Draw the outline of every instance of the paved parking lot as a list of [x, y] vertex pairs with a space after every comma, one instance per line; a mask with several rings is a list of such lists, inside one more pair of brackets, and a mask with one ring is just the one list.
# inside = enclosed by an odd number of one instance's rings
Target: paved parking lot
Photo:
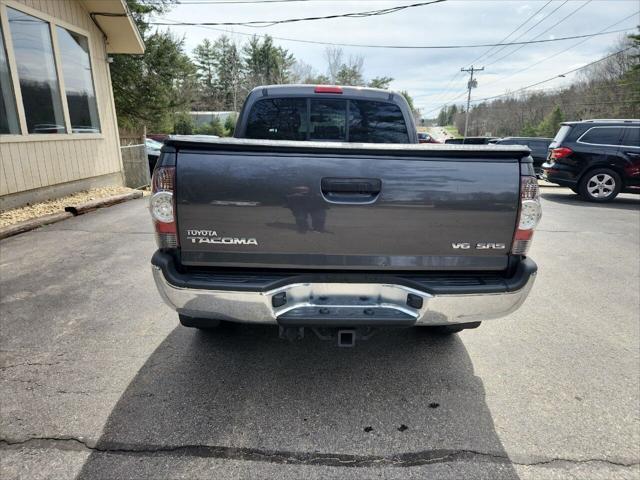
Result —
[[435, 337], [410, 329], [377, 336], [353, 349], [340, 349], [311, 337], [293, 345], [278, 339], [276, 328], [239, 326], [210, 335], [178, 327], [176, 315], [162, 304], [151, 279], [149, 259], [155, 245], [143, 199], [66, 221], [0, 242], [1, 329], [0, 404], [0, 475], [3, 479], [20, 478], [399, 478], [590, 478], [637, 478], [640, 474], [639, 372], [640, 267], [639, 263], [640, 199], [624, 194], [611, 205], [588, 205], [563, 188], [543, 188], [544, 215], [531, 254], [540, 267], [537, 283], [525, 306], [509, 318], [487, 322], [478, 329], [448, 338]]

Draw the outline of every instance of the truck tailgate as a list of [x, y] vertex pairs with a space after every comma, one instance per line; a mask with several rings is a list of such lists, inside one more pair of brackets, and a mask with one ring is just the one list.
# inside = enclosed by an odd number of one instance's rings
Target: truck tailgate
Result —
[[288, 147], [292, 142], [245, 142], [213, 142], [205, 146], [177, 145], [176, 204], [182, 265], [269, 268], [303, 268], [379, 270], [502, 270], [506, 268], [518, 213], [520, 179], [520, 159], [529, 152], [510, 147], [480, 147], [396, 145], [384, 146], [305, 143], [304, 147]]

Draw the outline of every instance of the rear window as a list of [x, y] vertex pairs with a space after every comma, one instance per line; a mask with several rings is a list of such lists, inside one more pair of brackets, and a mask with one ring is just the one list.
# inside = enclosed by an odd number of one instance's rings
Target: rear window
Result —
[[409, 143], [409, 136], [405, 119], [400, 108], [395, 104], [375, 101], [326, 98], [312, 98], [309, 102], [310, 110], [307, 118], [307, 98], [277, 98], [258, 100], [251, 109], [248, 118], [245, 137], [257, 139], [334, 141], [344, 141], [370, 143]]
[[551, 148], [555, 148], [561, 144], [565, 139], [569, 133], [572, 127], [569, 125], [562, 125], [556, 134], [554, 138], [549, 146]]
[[618, 127], [593, 127], [580, 137], [579, 142], [584, 143], [603, 145], [620, 145], [622, 136], [622, 128]]
[[640, 128], [636, 127], [631, 127], [627, 128], [624, 128], [624, 135], [622, 143], [625, 146], [640, 147]]
[[[409, 143], [409, 138], [404, 117], [401, 111], [397, 105], [387, 103], [371, 101], [351, 100], [349, 111], [349, 141], [354, 142], [377, 143]], [[428, 139], [425, 133], [424, 139]]]
[[261, 100], [255, 103], [250, 112], [247, 125], [246, 138], [261, 139], [290, 140], [307, 140], [307, 111], [306, 98], [275, 98]]
[[321, 99], [323, 100], [311, 100], [310, 111], [310, 139], [324, 141], [346, 141], [346, 112], [347, 104], [346, 100]]

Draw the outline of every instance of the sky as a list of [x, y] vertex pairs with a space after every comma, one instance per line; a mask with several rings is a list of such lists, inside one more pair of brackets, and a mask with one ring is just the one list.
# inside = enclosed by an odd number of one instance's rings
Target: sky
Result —
[[[631, 33], [640, 23], [640, 0], [550, 0], [503, 0], [447, 0], [441, 3], [412, 8], [385, 15], [362, 18], [344, 18], [290, 23], [259, 28], [243, 26], [221, 27], [179, 26], [164, 27], [185, 38], [185, 48], [189, 53], [205, 38], [212, 40], [225, 33], [216, 29], [228, 30], [232, 38], [242, 45], [252, 34], [337, 43], [385, 45], [474, 45], [500, 42], [515, 30], [506, 42], [560, 38], [628, 28]], [[367, 79], [379, 76], [393, 77], [392, 90], [408, 90], [426, 118], [435, 117], [443, 104], [465, 102], [468, 76], [459, 70], [472, 64], [486, 69], [477, 74], [478, 87], [472, 90], [472, 100], [506, 93], [558, 75], [598, 59], [613, 50], [624, 34], [613, 33], [586, 39], [577, 39], [528, 45], [521, 48], [510, 46], [498, 52], [499, 48], [417, 49], [398, 49], [343, 47], [345, 56], [360, 55], [364, 57], [364, 72]], [[162, 17], [172, 22], [242, 22], [258, 20], [275, 20], [365, 11], [415, 3], [420, 0], [317, 0], [259, 3], [219, 3], [239, 0], [178, 0], [186, 3], [176, 5]], [[326, 73], [325, 46], [281, 40], [275, 42], [321, 73]], [[537, 88], [557, 88], [574, 81], [579, 72], [552, 80]]]

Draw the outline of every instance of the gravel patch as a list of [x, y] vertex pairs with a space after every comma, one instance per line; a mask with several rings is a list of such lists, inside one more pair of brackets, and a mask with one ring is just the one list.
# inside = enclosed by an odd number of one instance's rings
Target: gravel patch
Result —
[[120, 186], [110, 186], [82, 191], [63, 197], [18, 208], [0, 212], [0, 227], [4, 227], [15, 224], [19, 222], [55, 213], [64, 212], [64, 207], [74, 204], [84, 203], [89, 201], [134, 191], [134, 189]]

